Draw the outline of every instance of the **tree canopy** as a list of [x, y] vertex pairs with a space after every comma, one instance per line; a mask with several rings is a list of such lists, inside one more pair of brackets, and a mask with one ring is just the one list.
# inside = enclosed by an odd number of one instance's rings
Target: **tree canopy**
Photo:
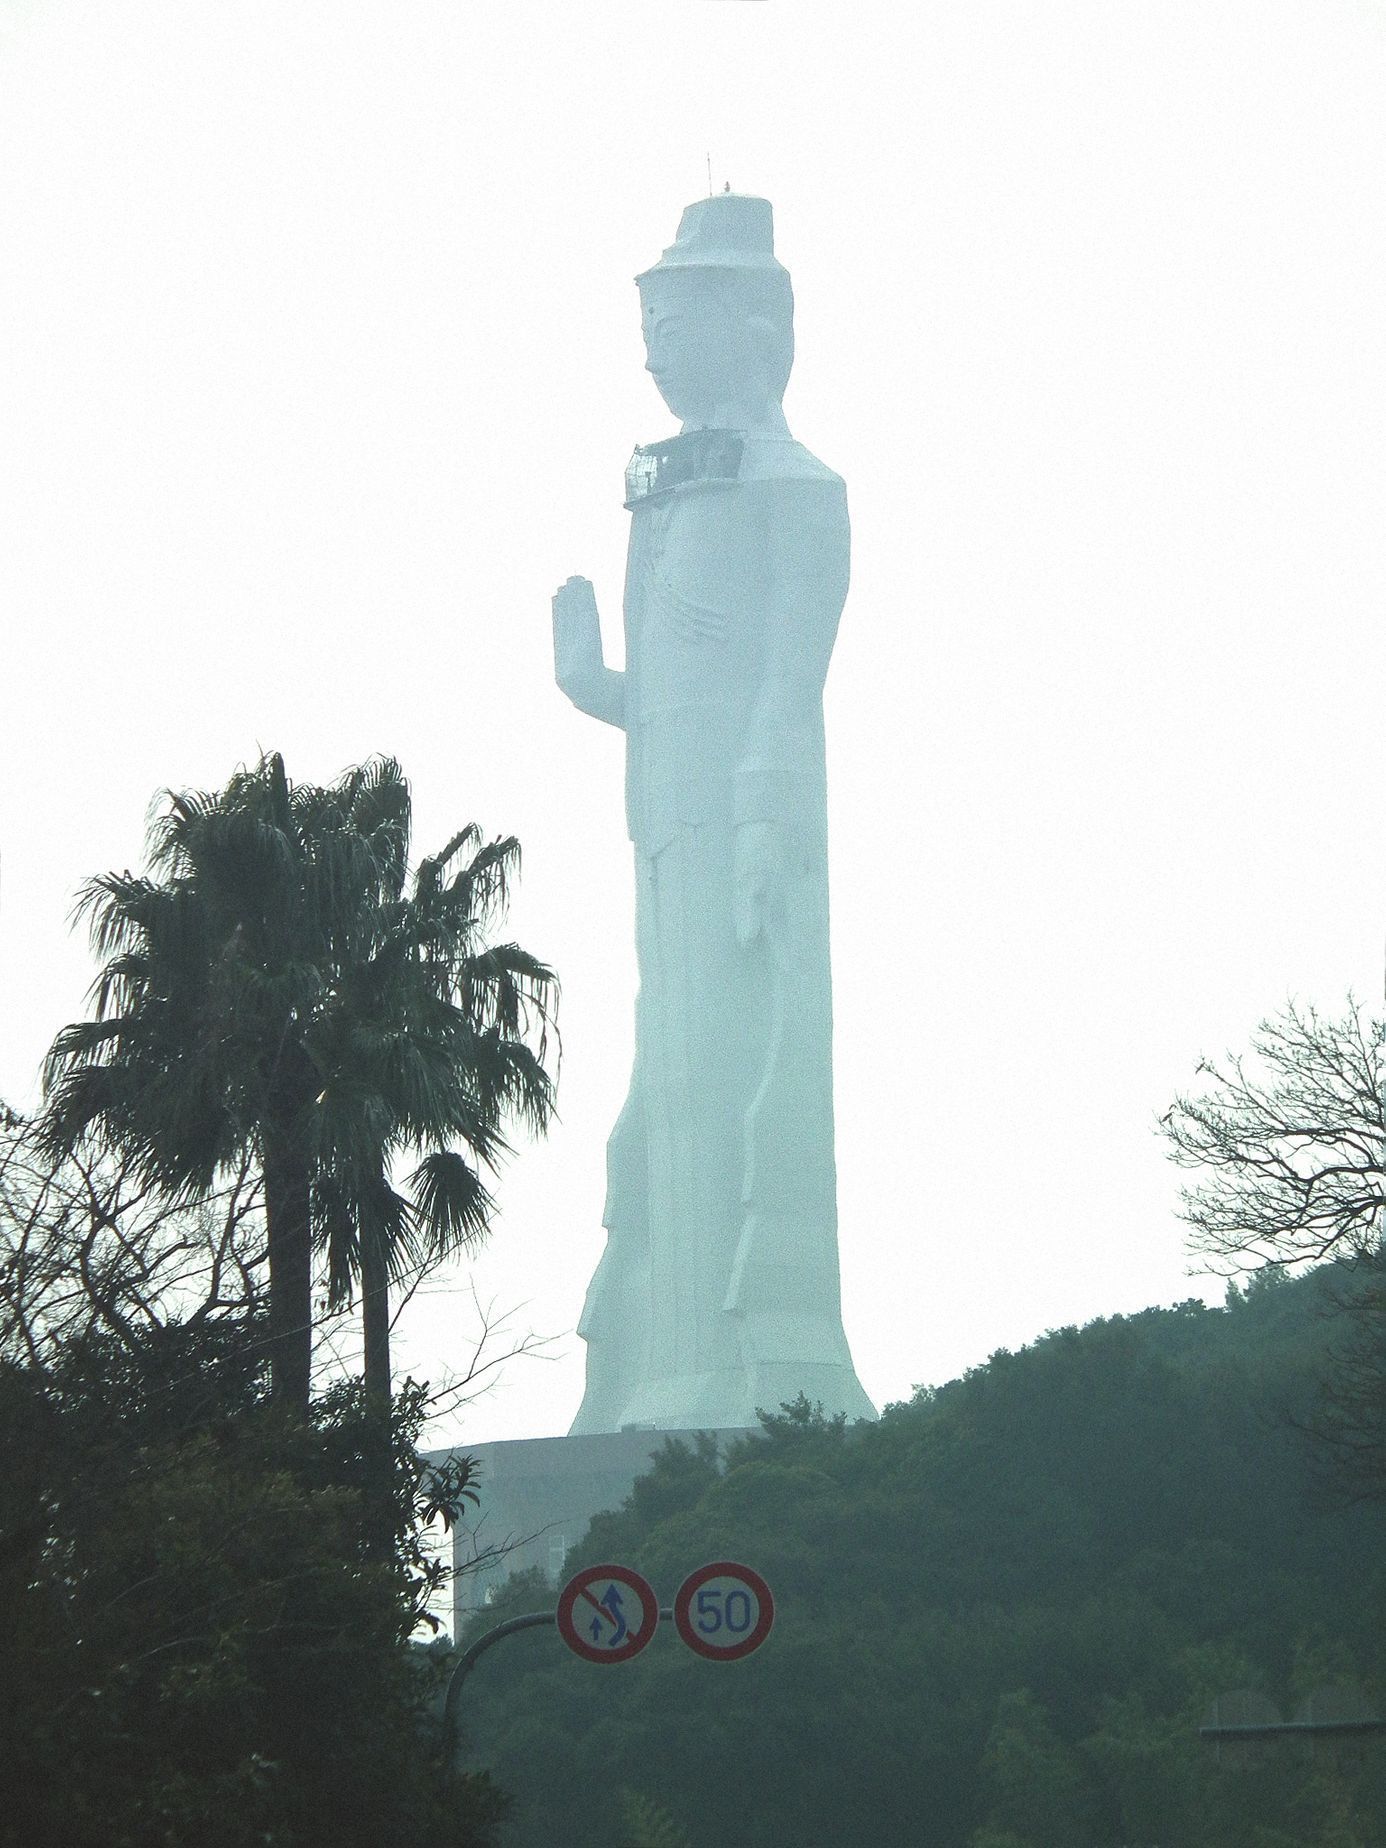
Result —
[[[1292, 1750], [1238, 1765], [1199, 1741], [1197, 1729], [1216, 1695], [1260, 1688], [1288, 1715], [1314, 1688], [1349, 1676], [1380, 1694], [1386, 1663], [1386, 1511], [1318, 1497], [1312, 1452], [1295, 1426], [1312, 1409], [1332, 1325], [1322, 1314], [1336, 1280], [1330, 1271], [1300, 1281], [1271, 1272], [1211, 1310], [1196, 1302], [1056, 1332], [886, 1412], [876, 1426], [825, 1421], [801, 1402], [720, 1458], [713, 1444], [667, 1446], [621, 1510], [597, 1519], [570, 1565], [623, 1559], [645, 1572], [666, 1602], [686, 1572], [709, 1558], [740, 1557], [766, 1575], [777, 1595], [776, 1629], [759, 1653], [734, 1666], [703, 1663], [663, 1633], [635, 1662], [607, 1671], [586, 1667], [543, 1631], [494, 1651], [467, 1686], [463, 1738], [517, 1798], [502, 1838], [512, 1848], [596, 1848], [622, 1839], [622, 1788], [654, 1801], [695, 1848], [836, 1848], [849, 1840], [884, 1848], [1285, 1848], [1309, 1842], [1376, 1843], [1386, 1828], [1386, 1745], [1306, 1757]], [[551, 1600], [551, 1589], [528, 1581], [476, 1623]]]
[[[272, 1376], [279, 1396], [304, 1411], [310, 1387], [313, 1247], [324, 1252], [332, 1298], [364, 1286], [367, 1389], [389, 1399], [387, 1282], [475, 1240], [486, 1230], [492, 1203], [482, 1175], [504, 1153], [509, 1122], [542, 1131], [552, 1111], [553, 1082], [546, 1064], [556, 986], [551, 970], [518, 945], [488, 941], [489, 928], [503, 912], [519, 846], [466, 827], [408, 877], [412, 801], [395, 761], [374, 758], [326, 786], [290, 782], [281, 756], [270, 753], [218, 791], [171, 795], [151, 826], [149, 874], [110, 873], [89, 881], [80, 901], [103, 965], [94, 987], [94, 1017], [62, 1029], [48, 1057], [47, 1142], [57, 1152], [92, 1146], [117, 1153], [143, 1182], [182, 1200], [204, 1196], [249, 1157], [263, 1174], [270, 1286]], [[407, 1154], [419, 1160], [406, 1187], [397, 1186], [394, 1167]]]
[[1178, 1097], [1161, 1121], [1173, 1160], [1198, 1175], [1181, 1197], [1192, 1248], [1228, 1272], [1268, 1263], [1284, 1264], [1373, 1255], [1381, 1241], [1381, 1214], [1386, 1205], [1386, 1023], [1371, 1017], [1352, 1000], [1340, 1017], [1295, 1003], [1258, 1025], [1247, 1053], [1199, 1061], [1200, 1089]]
[[305, 1421], [268, 1396], [266, 1319], [254, 1269], [228, 1259], [230, 1219], [186, 1208], [154, 1214], [104, 1168], [45, 1175], [21, 1129], [11, 1125], [0, 1150], [0, 1687], [0, 1846], [21, 1848], [375, 1848], [381, 1840], [427, 1839], [456, 1848], [487, 1848], [500, 1801], [486, 1781], [449, 1778], [433, 1711], [439, 1663], [410, 1642], [446, 1574], [427, 1533], [440, 1508], [455, 1517], [468, 1504], [464, 1471], [439, 1482], [415, 1448], [426, 1397], [418, 1387], [399, 1395], [388, 1423], [387, 1546], [381, 1547], [380, 1416], [367, 1413], [359, 1382], [344, 1381], [316, 1398]]

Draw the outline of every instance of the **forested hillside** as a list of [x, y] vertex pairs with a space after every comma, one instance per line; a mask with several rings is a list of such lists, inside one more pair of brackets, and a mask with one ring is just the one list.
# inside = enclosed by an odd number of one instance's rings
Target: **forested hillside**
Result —
[[[598, 1848], [656, 1840], [713, 1848], [1360, 1848], [1386, 1841], [1386, 1740], [1215, 1750], [1196, 1736], [1211, 1699], [1237, 1689], [1261, 1688], [1287, 1716], [1318, 1686], [1353, 1678], [1379, 1703], [1386, 1666], [1386, 1509], [1329, 1494], [1298, 1422], [1310, 1415], [1340, 1327], [1327, 1311], [1328, 1272], [1293, 1281], [1269, 1272], [1216, 1311], [1196, 1302], [1059, 1331], [850, 1430], [791, 1407], [719, 1462], [712, 1448], [669, 1445], [623, 1509], [599, 1519], [570, 1563], [623, 1560], [642, 1568], [666, 1603], [689, 1569], [712, 1557], [739, 1557], [763, 1571], [778, 1595], [777, 1626], [762, 1651], [737, 1665], [701, 1662], [668, 1632], [631, 1664], [599, 1669], [570, 1657], [552, 1631], [526, 1632], [490, 1653], [467, 1685], [463, 1723], [467, 1752], [515, 1794], [508, 1848]], [[551, 1589], [520, 1581], [484, 1622], [553, 1602]]]

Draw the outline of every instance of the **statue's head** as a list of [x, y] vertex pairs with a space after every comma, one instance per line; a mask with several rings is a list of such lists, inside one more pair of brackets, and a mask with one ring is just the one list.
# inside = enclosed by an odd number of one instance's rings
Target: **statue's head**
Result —
[[638, 277], [648, 367], [669, 409], [684, 422], [757, 424], [780, 405], [793, 361], [793, 301], [789, 275], [774, 257], [771, 207], [766, 200], [724, 193], [695, 203], [684, 212], [677, 239], [655, 266]]

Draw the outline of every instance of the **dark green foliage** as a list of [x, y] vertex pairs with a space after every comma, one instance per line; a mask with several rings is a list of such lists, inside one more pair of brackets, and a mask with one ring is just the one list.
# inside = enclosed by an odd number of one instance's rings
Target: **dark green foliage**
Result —
[[44, 1369], [6, 1361], [0, 1372], [0, 1611], [0, 1845], [15, 1848], [363, 1848], [397, 1840], [485, 1848], [500, 1803], [485, 1781], [451, 1785], [444, 1779], [434, 1707], [440, 1663], [406, 1644], [441, 1571], [422, 1543], [420, 1518], [438, 1494], [414, 1448], [424, 1403], [417, 1389], [401, 1394], [392, 1423], [392, 1545], [387, 1558], [366, 1547], [366, 1489], [376, 1466], [358, 1385], [346, 1385], [317, 1400], [308, 1424], [268, 1401], [256, 1325], [162, 1326], [155, 1341], [132, 1349], [96, 1335], [58, 1349]]
[[689, 1837], [659, 1805], [636, 1792], [622, 1792], [622, 1804], [626, 1825], [625, 1848], [689, 1848]]
[[[645, 1571], [666, 1603], [685, 1572], [712, 1556], [742, 1557], [765, 1573], [778, 1595], [777, 1628], [760, 1653], [735, 1666], [702, 1663], [664, 1633], [630, 1665], [603, 1671], [569, 1658], [553, 1636], [489, 1659], [467, 1691], [464, 1740], [517, 1799], [501, 1839], [511, 1848], [604, 1848], [621, 1839], [623, 1786], [664, 1807], [696, 1848], [1119, 1848], [1254, 1848], [1386, 1842], [1386, 1745], [1270, 1751], [1248, 1766], [1199, 1742], [1196, 1731], [1214, 1695], [1259, 1686], [1287, 1713], [1316, 1686], [1350, 1676], [1381, 1697], [1386, 1658], [1386, 1508], [1346, 1508], [1318, 1493], [1304, 1433], [1336, 1325], [1322, 1314], [1335, 1279], [1261, 1280], [1216, 1311], [1195, 1303], [1060, 1331], [853, 1429], [790, 1406], [718, 1464], [708, 1448], [667, 1447], [622, 1511], [599, 1518], [573, 1562], [623, 1558]], [[532, 1584], [516, 1594], [530, 1609], [546, 1600]]]
[[1333, 1288], [1333, 1343], [1325, 1381], [1307, 1424], [1324, 1488], [1338, 1500], [1386, 1502], [1386, 1252], [1378, 1250], [1342, 1269], [1342, 1280]]

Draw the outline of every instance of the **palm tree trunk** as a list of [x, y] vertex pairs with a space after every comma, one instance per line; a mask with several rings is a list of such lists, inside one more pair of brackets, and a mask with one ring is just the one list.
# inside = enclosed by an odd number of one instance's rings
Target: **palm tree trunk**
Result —
[[395, 1543], [395, 1511], [392, 1469], [390, 1318], [388, 1273], [384, 1241], [379, 1232], [364, 1226], [361, 1231], [361, 1261], [365, 1435], [367, 1472], [365, 1540], [368, 1554], [378, 1560], [390, 1557]]
[[388, 1410], [392, 1389], [390, 1347], [390, 1316], [388, 1278], [383, 1241], [375, 1234], [362, 1228], [361, 1248], [362, 1316], [364, 1349], [364, 1389], [368, 1408]]
[[302, 1415], [307, 1414], [310, 1396], [312, 1337], [310, 1189], [309, 1164], [297, 1150], [281, 1145], [265, 1148], [264, 1172], [270, 1289], [270, 1338], [271, 1392], [276, 1401]]

